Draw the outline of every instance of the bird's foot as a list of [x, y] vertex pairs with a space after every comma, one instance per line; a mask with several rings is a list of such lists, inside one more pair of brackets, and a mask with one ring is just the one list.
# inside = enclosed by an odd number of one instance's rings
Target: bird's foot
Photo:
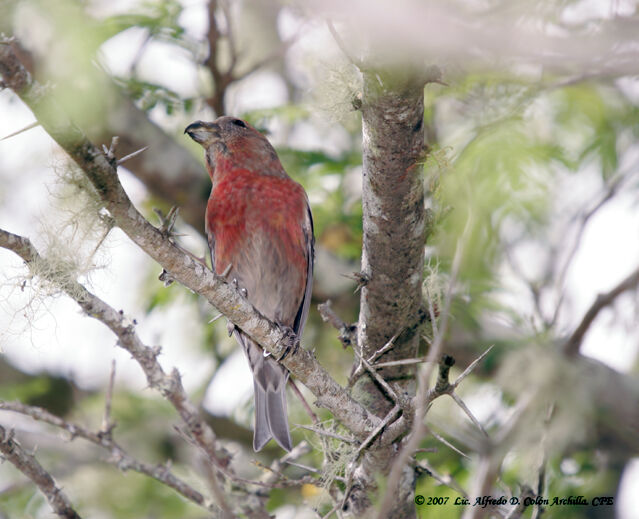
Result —
[[287, 357], [290, 353], [294, 354], [300, 346], [300, 338], [298, 334], [290, 327], [286, 326], [280, 326], [284, 333], [284, 336], [282, 341], [283, 347], [283, 352], [277, 360], [281, 361]]

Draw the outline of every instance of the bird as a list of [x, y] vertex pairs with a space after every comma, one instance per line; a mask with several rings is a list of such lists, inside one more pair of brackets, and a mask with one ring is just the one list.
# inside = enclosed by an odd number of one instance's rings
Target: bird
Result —
[[[314, 241], [313, 220], [307, 195], [303, 187], [289, 177], [282, 165], [275, 150], [265, 136], [244, 120], [223, 115], [212, 122], [196, 121], [186, 127], [185, 133], [204, 148], [206, 165], [212, 184], [205, 215], [205, 227], [214, 271], [230, 280], [259, 312], [285, 329], [292, 330], [298, 344], [308, 315], [313, 281]], [[287, 412], [286, 387], [289, 376], [288, 370], [238, 327], [229, 322], [229, 330], [244, 351], [253, 375], [255, 413], [253, 447], [257, 453], [273, 438], [287, 452], [292, 448]]]

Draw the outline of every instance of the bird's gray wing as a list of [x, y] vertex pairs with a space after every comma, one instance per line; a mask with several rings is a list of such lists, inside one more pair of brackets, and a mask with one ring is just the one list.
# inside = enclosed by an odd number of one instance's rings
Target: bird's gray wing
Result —
[[311, 299], [313, 281], [314, 247], [315, 242], [312, 215], [307, 200], [306, 205], [307, 207], [305, 220], [303, 224], [303, 231], [306, 244], [307, 266], [307, 275], [304, 295], [294, 321], [293, 328], [298, 337], [301, 337], [308, 315]]

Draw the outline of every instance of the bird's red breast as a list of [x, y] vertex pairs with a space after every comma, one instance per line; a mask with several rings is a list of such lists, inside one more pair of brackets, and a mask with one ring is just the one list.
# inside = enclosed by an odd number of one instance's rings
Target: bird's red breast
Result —
[[291, 327], [305, 292], [309, 259], [302, 225], [306, 218], [307, 204], [303, 188], [289, 177], [258, 173], [245, 169], [233, 167], [222, 160], [216, 164], [213, 186], [207, 206], [206, 220], [208, 232], [213, 236], [215, 269], [218, 274], [224, 273], [230, 264], [228, 279], [237, 279], [240, 286], [246, 289], [248, 298], [264, 315]]

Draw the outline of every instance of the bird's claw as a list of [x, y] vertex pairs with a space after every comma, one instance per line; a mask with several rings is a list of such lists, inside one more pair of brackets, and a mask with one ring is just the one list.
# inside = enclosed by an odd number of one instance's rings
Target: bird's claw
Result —
[[284, 333], [284, 336], [282, 341], [283, 345], [283, 351], [281, 355], [277, 360], [280, 361], [284, 360], [290, 353], [295, 354], [300, 345], [300, 337], [291, 327], [285, 326], [282, 329]]

